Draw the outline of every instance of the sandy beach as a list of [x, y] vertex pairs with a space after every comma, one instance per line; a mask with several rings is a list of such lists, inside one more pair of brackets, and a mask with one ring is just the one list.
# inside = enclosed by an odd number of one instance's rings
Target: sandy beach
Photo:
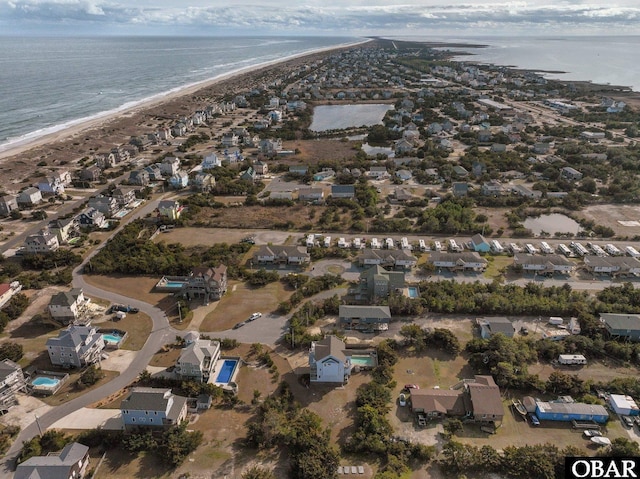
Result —
[[226, 95], [240, 94], [258, 85], [267, 84], [305, 64], [312, 63], [331, 52], [360, 45], [372, 40], [364, 40], [359, 42], [320, 49], [241, 69], [164, 94], [157, 95], [128, 109], [110, 113], [89, 120], [83, 121], [53, 133], [8, 146], [6, 150], [0, 151], [0, 168], [3, 172], [3, 183], [17, 185], [28, 179], [28, 173], [36, 171], [38, 163], [44, 161], [51, 167], [65, 165], [100, 152], [106, 152], [115, 146], [125, 144], [134, 136], [155, 131], [159, 126], [158, 117], [167, 121], [191, 114], [198, 109], [220, 100]]

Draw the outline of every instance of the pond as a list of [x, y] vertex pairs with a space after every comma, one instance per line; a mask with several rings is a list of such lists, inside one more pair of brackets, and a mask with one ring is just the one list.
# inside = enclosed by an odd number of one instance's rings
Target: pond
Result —
[[581, 229], [580, 225], [574, 220], [567, 216], [562, 214], [555, 213], [533, 217], [529, 217], [523, 222], [524, 227], [532, 231], [535, 235], [539, 235], [543, 231], [553, 235], [557, 233], [570, 233], [577, 234]]
[[315, 107], [310, 130], [318, 132], [355, 127], [376, 125], [381, 123], [387, 111], [394, 108], [393, 105], [385, 104], [354, 104], [350, 105], [323, 105]]
[[378, 147], [372, 146], [367, 143], [363, 143], [361, 149], [369, 156], [375, 156], [379, 154], [383, 154], [390, 158], [394, 157], [395, 155], [393, 148], [389, 147]]

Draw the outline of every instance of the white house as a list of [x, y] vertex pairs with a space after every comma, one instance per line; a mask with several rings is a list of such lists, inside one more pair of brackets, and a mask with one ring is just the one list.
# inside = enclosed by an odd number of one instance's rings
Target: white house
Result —
[[553, 273], [557, 272], [562, 273], [570, 273], [575, 268], [575, 264], [564, 257], [560, 255], [549, 255], [541, 256], [535, 255], [514, 254], [514, 265], [521, 267], [523, 271], [545, 273]]
[[212, 153], [204, 157], [204, 158], [201, 164], [201, 168], [202, 170], [211, 169], [222, 166], [222, 162], [216, 154], [212, 152]]
[[179, 424], [186, 419], [187, 413], [187, 398], [180, 396], [174, 395], [170, 389], [141, 387], [135, 387], [122, 402], [120, 408], [125, 429], [129, 430], [141, 427], [166, 428]]
[[0, 410], [6, 410], [10, 407], [17, 404], [17, 401], [15, 395], [18, 391], [26, 392], [26, 383], [22, 369], [18, 364], [9, 359], [0, 360]]
[[170, 219], [178, 219], [182, 211], [183, 207], [178, 201], [174, 200], [161, 200], [158, 204], [158, 211], [160, 216]]
[[329, 336], [324, 339], [316, 342], [312, 342], [309, 353], [310, 381], [313, 383], [330, 383], [343, 384], [348, 381], [352, 370], [351, 358], [344, 353], [345, 347], [345, 342], [334, 336]]
[[454, 270], [468, 270], [483, 271], [487, 266], [487, 261], [481, 257], [478, 253], [474, 252], [453, 253], [443, 252], [432, 252], [428, 261], [433, 264], [435, 268], [442, 268]]
[[561, 354], [558, 359], [558, 363], [562, 365], [586, 365], [587, 361], [584, 355], [568, 354]]
[[42, 201], [42, 194], [40, 190], [33, 187], [29, 187], [19, 193], [16, 200], [18, 205], [22, 207], [28, 207], [36, 205]]
[[66, 324], [74, 321], [78, 318], [89, 301], [84, 296], [81, 288], [74, 288], [67, 292], [61, 292], [53, 296], [50, 301], [48, 307], [49, 312], [52, 318], [57, 321]]
[[180, 159], [176, 157], [167, 157], [163, 159], [160, 165], [160, 168], [162, 175], [170, 177], [176, 174], [180, 168]]
[[14, 281], [11, 283], [0, 283], [0, 308], [6, 304], [13, 296], [15, 294], [21, 291], [22, 285], [18, 281]]
[[213, 371], [220, 356], [220, 344], [216, 341], [197, 339], [186, 346], [182, 351], [177, 361], [175, 372], [182, 380], [193, 380], [205, 383], [209, 382]]
[[60, 331], [57, 338], [49, 338], [46, 343], [46, 347], [52, 364], [55, 366], [79, 368], [97, 362], [105, 346], [103, 335], [97, 331], [95, 327], [71, 325], [67, 330]]
[[38, 254], [39, 253], [49, 253], [57, 251], [59, 248], [59, 242], [56, 235], [46, 230], [43, 230], [38, 233], [27, 236], [25, 243], [25, 251], [28, 253]]

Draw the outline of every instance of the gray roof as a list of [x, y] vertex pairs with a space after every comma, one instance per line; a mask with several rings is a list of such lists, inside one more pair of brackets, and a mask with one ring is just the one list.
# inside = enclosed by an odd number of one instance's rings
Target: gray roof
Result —
[[338, 193], [354, 193], [355, 191], [355, 186], [353, 185], [332, 185], [331, 190], [333, 194]]
[[204, 357], [214, 358], [216, 352], [219, 348], [219, 342], [209, 340], [198, 339], [188, 344], [182, 351], [179, 360], [180, 363], [199, 364], [206, 358]]
[[472, 236], [471, 241], [474, 245], [479, 245], [485, 243], [483, 244], [488, 244], [487, 240], [486, 240], [482, 234], [474, 234], [476, 235]]
[[[172, 394], [171, 389], [144, 387], [137, 387], [132, 389], [129, 395], [121, 404], [121, 410], [158, 411], [166, 412], [168, 418], [177, 418], [177, 414], [186, 400], [186, 398]], [[169, 411], [167, 411], [170, 398], [174, 398], [173, 405]], [[179, 407], [176, 412], [176, 407]]]
[[328, 336], [322, 340], [315, 343], [315, 360], [320, 361], [328, 356], [332, 356], [343, 362], [347, 361], [344, 353], [345, 343], [335, 336]]
[[485, 317], [479, 321], [487, 325], [492, 334], [502, 333], [508, 336], [513, 336], [515, 329], [511, 321], [505, 317]]
[[565, 257], [561, 255], [554, 255], [556, 254], [542, 256], [525, 254], [515, 254], [514, 257], [514, 263], [518, 265], [545, 265], [549, 264], [556, 265], [567, 265], [565, 266], [573, 265], [573, 263]]
[[82, 293], [82, 289], [78, 288], [74, 288], [67, 292], [61, 292], [53, 296], [50, 301], [49, 305], [58, 306], [70, 306], [77, 302], [78, 296]]
[[610, 329], [617, 330], [640, 330], [640, 314], [626, 314], [604, 313], [600, 313], [600, 320], [604, 322]]
[[387, 319], [391, 319], [390, 309], [389, 306], [367, 306], [339, 305], [339, 316], [342, 317], [372, 318]]
[[483, 258], [476, 252], [449, 253], [447, 252], [431, 252], [429, 258], [430, 262], [442, 261], [451, 262], [476, 263], [481, 263], [486, 264], [488, 261]]
[[258, 251], [254, 256], [278, 256], [282, 255], [300, 257], [310, 257], [306, 247], [298, 246], [265, 245], [261, 245]]
[[17, 371], [21, 371], [21, 367], [16, 363], [7, 358], [0, 362], [0, 381], [4, 381], [10, 375]]
[[88, 453], [89, 448], [81, 443], [73, 442], [64, 447], [59, 455], [35, 456], [18, 465], [14, 477], [16, 479], [68, 479], [70, 475], [70, 468], [84, 458]]
[[[59, 336], [55, 338], [49, 338], [46, 343], [46, 346], [51, 346], [73, 348], [83, 344], [89, 344], [96, 341], [100, 336], [93, 327], [71, 325], [70, 327], [59, 332]], [[88, 338], [91, 341], [87, 342]]]
[[605, 407], [600, 405], [571, 402], [547, 402], [537, 401], [537, 407], [541, 412], [548, 413], [554, 413], [578, 415], [608, 416], [608, 413]]

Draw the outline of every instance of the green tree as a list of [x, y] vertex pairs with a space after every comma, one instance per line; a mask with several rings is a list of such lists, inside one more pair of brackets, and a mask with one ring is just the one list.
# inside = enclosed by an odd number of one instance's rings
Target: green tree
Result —
[[254, 466], [242, 473], [241, 479], [277, 479], [274, 473], [268, 469], [258, 466]]
[[20, 344], [12, 342], [5, 342], [0, 345], [0, 361], [7, 359], [11, 360], [15, 362], [19, 361], [23, 356], [23, 346]]

